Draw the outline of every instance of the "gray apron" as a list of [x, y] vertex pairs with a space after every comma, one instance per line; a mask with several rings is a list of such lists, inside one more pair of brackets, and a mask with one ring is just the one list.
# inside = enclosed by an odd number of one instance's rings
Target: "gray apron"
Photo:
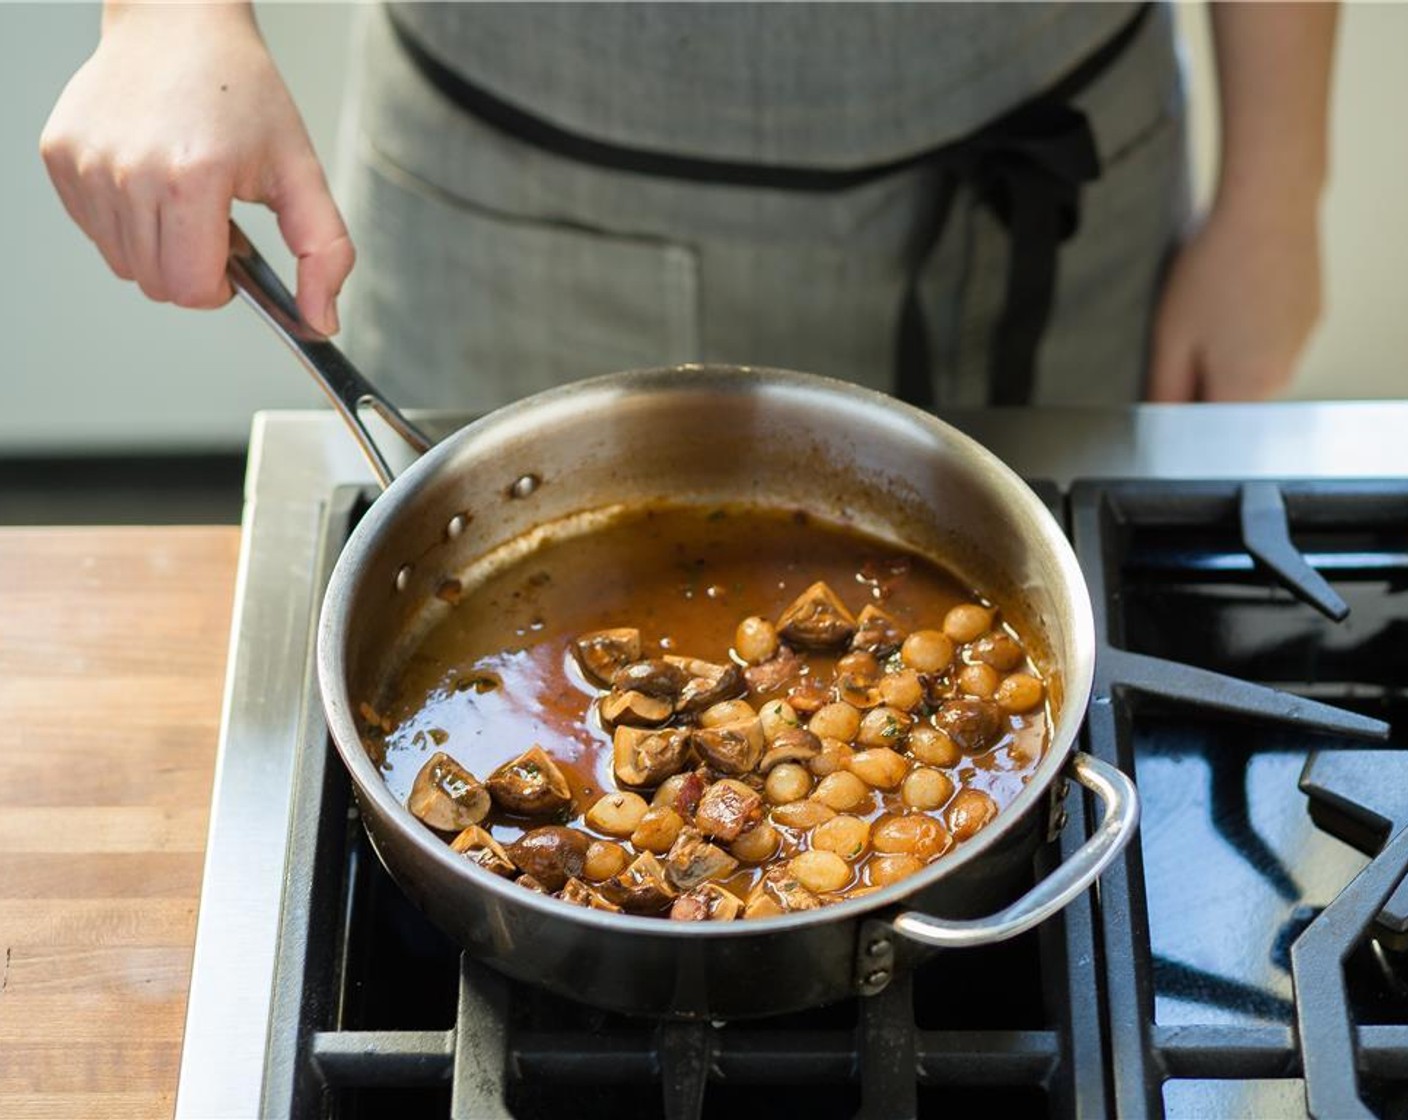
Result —
[[[724, 361], [805, 369], [893, 391], [898, 321], [918, 240], [940, 197], [947, 202], [940, 237], [925, 256], [919, 290], [934, 401], [943, 405], [986, 401], [991, 340], [1007, 290], [1008, 236], [998, 219], [963, 182], [945, 193], [941, 170], [921, 165], [837, 191], [805, 192], [669, 179], [602, 169], [520, 140], [465, 112], [425, 78], [397, 41], [382, 8], [363, 14], [341, 189], [359, 258], [344, 301], [345, 342], [358, 362], [406, 404], [487, 409], [548, 386], [610, 370], [688, 361]], [[1060, 250], [1052, 318], [1036, 353], [1035, 403], [1131, 401], [1142, 386], [1149, 322], [1162, 265], [1188, 214], [1181, 83], [1168, 11], [1160, 6], [1144, 20], [1130, 46], [1074, 99], [1093, 129], [1102, 172], [1082, 190], [1080, 227]], [[869, 161], [940, 143], [1012, 108], [1099, 44], [1082, 41], [1109, 29], [1093, 25], [1057, 32], [1050, 20], [988, 31], [1017, 38], [1005, 51], [960, 37], [953, 50], [963, 57], [1042, 59], [1054, 73], [1035, 65], [997, 66], [949, 92], [919, 128], [885, 108], [917, 94], [907, 85], [892, 96], [873, 90], [874, 117], [820, 130], [809, 107], [825, 90], [824, 67], [796, 79], [798, 103], [788, 104], [785, 88], [750, 94], [772, 106], [764, 124], [726, 126], [744, 110], [726, 103], [695, 114], [663, 97], [656, 115], [626, 112], [650, 87], [572, 118], [565, 108], [615, 70], [589, 51], [576, 61], [585, 72], [559, 89], [503, 87], [516, 74], [503, 29], [498, 70], [479, 60], [499, 94], [612, 142], [643, 137], [675, 120], [682, 152], [846, 166], [838, 131]], [[870, 41], [876, 67], [896, 61]], [[571, 58], [548, 51], [559, 71]], [[724, 62], [745, 66], [736, 50]]]

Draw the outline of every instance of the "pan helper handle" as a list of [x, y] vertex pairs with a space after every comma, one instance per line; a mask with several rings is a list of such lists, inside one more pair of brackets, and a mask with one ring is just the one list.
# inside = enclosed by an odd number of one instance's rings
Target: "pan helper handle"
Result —
[[888, 921], [870, 920], [862, 928], [857, 964], [857, 983], [861, 994], [872, 994], [887, 986], [896, 936], [934, 948], [960, 948], [988, 944], [1012, 938], [1050, 918], [1095, 883], [1096, 879], [1132, 839], [1139, 821], [1139, 799], [1133, 781], [1119, 769], [1091, 755], [1077, 752], [1069, 761], [1070, 776], [1093, 793], [1104, 805], [1104, 815], [1098, 827], [1079, 849], [1023, 896], [1005, 909], [989, 917], [965, 920], [946, 920], [915, 911], [903, 911]]
[[266, 321], [301, 360], [351, 430], [384, 490], [396, 475], [361, 415], [362, 408], [371, 408], [419, 455], [430, 449], [433, 442], [403, 416], [385, 396], [363, 376], [335, 344], [309, 324], [300, 313], [293, 295], [235, 222], [231, 221], [227, 273], [234, 288]]

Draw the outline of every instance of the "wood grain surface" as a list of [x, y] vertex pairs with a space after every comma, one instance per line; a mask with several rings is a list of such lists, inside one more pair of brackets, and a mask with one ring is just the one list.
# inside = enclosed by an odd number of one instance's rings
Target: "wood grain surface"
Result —
[[0, 1117], [124, 1120], [172, 1114], [215, 753], [239, 536], [235, 528], [0, 529], [0, 952]]

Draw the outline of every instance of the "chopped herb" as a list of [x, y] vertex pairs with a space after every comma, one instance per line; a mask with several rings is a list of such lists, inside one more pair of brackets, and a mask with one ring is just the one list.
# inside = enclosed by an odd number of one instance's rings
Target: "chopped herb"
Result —
[[529, 761], [522, 763], [520, 768], [523, 773], [530, 776], [538, 776], [541, 772], [539, 766], [534, 762]]

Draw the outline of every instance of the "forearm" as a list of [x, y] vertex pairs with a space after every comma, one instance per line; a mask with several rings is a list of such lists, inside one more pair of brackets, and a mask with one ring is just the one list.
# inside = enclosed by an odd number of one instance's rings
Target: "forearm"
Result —
[[1223, 2], [1210, 4], [1221, 109], [1221, 151], [1216, 206], [1250, 213], [1282, 209], [1312, 215], [1320, 200], [1328, 169], [1327, 135], [1329, 90], [1338, 10], [1334, 3], [1251, 3]]

